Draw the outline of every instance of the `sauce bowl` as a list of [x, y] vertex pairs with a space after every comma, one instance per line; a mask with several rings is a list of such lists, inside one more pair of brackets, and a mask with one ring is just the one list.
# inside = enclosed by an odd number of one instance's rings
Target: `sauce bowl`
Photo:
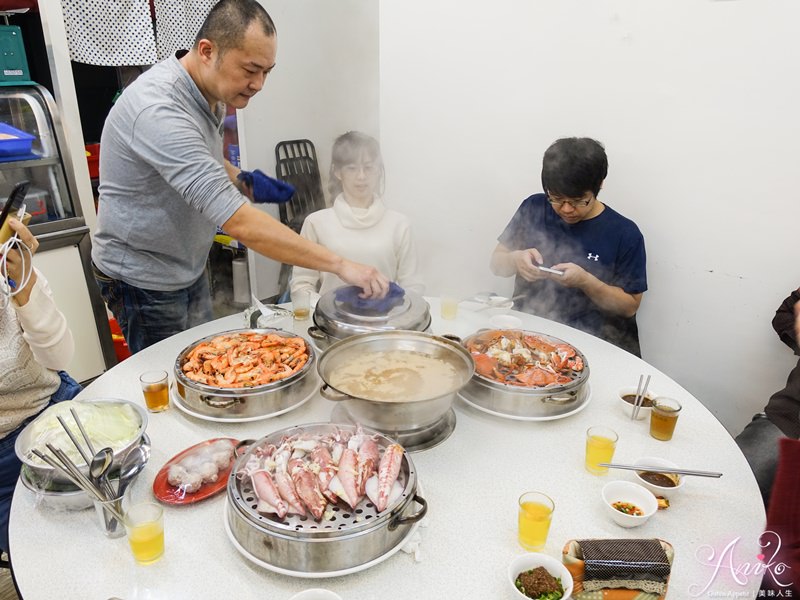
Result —
[[[636, 483], [646, 488], [656, 496], [661, 496], [670, 500], [684, 487], [685, 477], [677, 474], [659, 474], [675, 482], [674, 486], [659, 485], [642, 477], [639, 470], [634, 472]], [[641, 465], [653, 467], [657, 467], [678, 468], [678, 465], [670, 461], [655, 457], [643, 457], [633, 462], [634, 466]], [[658, 473], [658, 470], [648, 470], [649, 472]]]
[[[605, 509], [610, 518], [617, 524], [625, 528], [630, 528], [640, 526], [646, 523], [652, 515], [656, 513], [658, 508], [658, 503], [655, 497], [649, 490], [638, 484], [626, 481], [613, 481], [606, 484], [602, 490], [602, 498]], [[639, 516], [623, 513], [612, 505], [618, 502], [629, 503], [641, 509], [643, 514]]]

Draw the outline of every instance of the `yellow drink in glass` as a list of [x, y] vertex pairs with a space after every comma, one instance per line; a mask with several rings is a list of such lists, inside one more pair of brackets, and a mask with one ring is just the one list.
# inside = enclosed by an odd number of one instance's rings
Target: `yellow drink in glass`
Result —
[[142, 564], [149, 564], [155, 562], [163, 555], [164, 549], [164, 531], [161, 523], [153, 522], [146, 522], [131, 528], [128, 534], [129, 543], [135, 559]]
[[600, 463], [608, 463], [612, 460], [618, 436], [613, 430], [603, 427], [592, 427], [587, 430], [586, 445], [585, 466], [586, 470], [595, 475], [602, 475], [608, 473], [608, 467], [601, 467], [597, 465]]
[[452, 320], [457, 318], [459, 299], [452, 297], [442, 297], [440, 302], [441, 304], [441, 316], [443, 319]]
[[152, 503], [142, 503], [131, 506], [125, 514], [125, 526], [130, 547], [137, 562], [141, 564], [150, 564], [160, 559], [164, 552], [164, 532], [163, 509], [159, 505]]
[[521, 546], [528, 550], [534, 551], [542, 549], [546, 542], [552, 518], [554, 507], [553, 501], [547, 495], [537, 492], [529, 492], [522, 495], [519, 500], [518, 521], [518, 539]]

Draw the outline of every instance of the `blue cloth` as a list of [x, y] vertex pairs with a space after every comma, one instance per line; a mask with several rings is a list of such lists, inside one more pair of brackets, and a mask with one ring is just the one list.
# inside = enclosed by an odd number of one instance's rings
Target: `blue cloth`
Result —
[[[631, 294], [641, 293], [647, 290], [645, 245], [643, 237], [635, 223], [616, 212], [608, 204], [597, 217], [573, 224], [565, 223], [547, 201], [545, 194], [536, 194], [525, 199], [497, 241], [512, 250], [538, 248], [544, 260], [544, 266], [570, 262], [580, 266], [608, 285], [619, 287]], [[635, 317], [625, 318], [605, 313], [581, 290], [565, 287], [550, 279], [528, 282], [517, 275], [513, 294], [520, 310], [573, 326], [610, 342], [636, 355], [641, 356]]]
[[[14, 491], [21, 470], [22, 464], [16, 454], [14, 446], [17, 438], [24, 428], [42, 412], [29, 418], [13, 431], [0, 440], [0, 550], [4, 550], [10, 554], [9, 549], [8, 528], [10, 509]], [[42, 410], [55, 403], [74, 398], [82, 389], [80, 385], [65, 372], [60, 371], [61, 385], [51, 397], [49, 402]]]
[[135, 353], [157, 342], [188, 329], [212, 320], [213, 316], [208, 280], [205, 272], [189, 287], [175, 291], [162, 291], [142, 289], [109, 277], [103, 273], [93, 264], [93, 271], [103, 299], [119, 324], [131, 352]]
[[253, 190], [253, 200], [257, 203], [283, 203], [289, 201], [295, 193], [295, 188], [288, 183], [269, 177], [261, 171], [257, 169], [253, 172], [245, 171], [241, 171], [237, 177]]
[[336, 301], [349, 306], [355, 312], [366, 314], [377, 314], [382, 315], [386, 314], [393, 308], [402, 304], [406, 292], [396, 282], [391, 282], [387, 293], [385, 297], [379, 299], [373, 298], [362, 298], [359, 296], [363, 291], [360, 287], [354, 286], [347, 286], [339, 288], [335, 291], [335, 297]]

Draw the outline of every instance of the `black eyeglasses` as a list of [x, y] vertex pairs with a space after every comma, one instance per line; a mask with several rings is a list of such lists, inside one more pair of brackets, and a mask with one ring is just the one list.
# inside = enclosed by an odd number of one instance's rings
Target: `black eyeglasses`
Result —
[[584, 198], [576, 200], [577, 199], [569, 199], [553, 198], [548, 193], [547, 197], [547, 201], [554, 207], [558, 208], [565, 204], [569, 204], [573, 208], [582, 208], [587, 206], [591, 203], [594, 198], [593, 196], [588, 199]]

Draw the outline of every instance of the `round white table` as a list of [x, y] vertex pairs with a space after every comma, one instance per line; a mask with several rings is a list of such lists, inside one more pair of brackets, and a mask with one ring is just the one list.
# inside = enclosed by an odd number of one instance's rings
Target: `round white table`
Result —
[[[558, 558], [567, 539], [655, 537], [671, 542], [676, 552], [667, 598], [678, 600], [711, 595], [754, 596], [761, 578], [746, 567], [755, 565], [766, 517], [753, 475], [730, 435], [703, 405], [676, 382], [643, 361], [595, 337], [557, 323], [515, 312], [526, 329], [555, 335], [579, 347], [590, 364], [591, 399], [585, 409], [568, 418], [548, 421], [519, 421], [500, 418], [475, 410], [460, 400], [454, 405], [458, 423], [451, 437], [437, 447], [412, 455], [430, 511], [418, 530], [423, 538], [416, 557], [403, 551], [366, 570], [338, 578], [302, 579], [276, 574], [252, 563], [237, 552], [226, 534], [224, 522], [225, 492], [193, 505], [165, 507], [166, 552], [155, 565], [136, 566], [125, 538], [107, 540], [96, 525], [94, 510], [71, 512], [49, 510], [37, 504], [35, 495], [17, 484], [10, 520], [10, 541], [16, 580], [25, 599], [191, 599], [220, 598], [285, 600], [305, 588], [326, 587], [346, 599], [491, 599], [508, 598], [506, 571], [512, 557], [525, 551], [517, 543], [517, 499], [524, 490], [541, 490], [554, 498], [556, 509], [544, 552]], [[613, 523], [603, 509], [599, 491], [610, 479], [632, 479], [632, 472], [618, 470], [599, 477], [584, 471], [585, 430], [592, 425], [608, 425], [620, 434], [614, 461], [630, 463], [642, 456], [660, 456], [686, 468], [724, 472], [722, 479], [689, 477], [669, 509], [657, 512], [642, 528], [624, 529]], [[150, 462], [133, 486], [135, 498], [152, 497], [152, 481], [163, 464], [183, 449], [212, 437], [258, 438], [288, 426], [329, 421], [335, 404], [315, 394], [307, 404], [278, 417], [249, 423], [217, 423], [189, 417], [175, 407], [150, 417], [147, 431], [153, 443]], [[213, 321], [165, 340], [128, 359], [101, 376], [83, 391], [80, 398], [117, 397], [144, 404], [137, 376], [149, 368], [171, 370], [179, 351], [194, 341], [212, 333], [246, 326], [242, 314]], [[636, 384], [640, 374], [652, 374], [651, 389], [679, 399], [684, 406], [672, 441], [662, 442], [649, 437], [647, 420], [632, 422], [619, 405], [617, 389]], [[467, 311], [463, 302], [456, 320], [441, 320], [438, 300], [430, 299], [433, 333], [465, 336], [490, 323], [488, 311]], [[296, 322], [286, 317], [269, 325], [304, 333], [311, 321]]]

